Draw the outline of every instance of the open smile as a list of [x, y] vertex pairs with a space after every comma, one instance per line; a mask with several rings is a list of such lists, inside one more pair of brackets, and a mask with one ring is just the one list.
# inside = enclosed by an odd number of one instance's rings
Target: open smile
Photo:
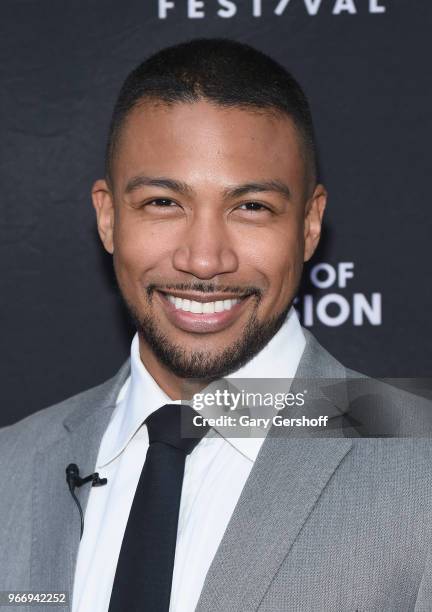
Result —
[[174, 326], [186, 331], [197, 333], [210, 333], [220, 331], [228, 327], [240, 316], [250, 303], [253, 295], [239, 296], [229, 296], [225, 294], [205, 294], [193, 293], [185, 294], [156, 291], [166, 316]]

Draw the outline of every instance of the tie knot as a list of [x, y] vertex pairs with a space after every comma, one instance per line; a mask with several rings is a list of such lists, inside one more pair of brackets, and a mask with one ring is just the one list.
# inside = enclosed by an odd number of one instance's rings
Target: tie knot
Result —
[[209, 426], [198, 426], [193, 424], [193, 418], [198, 413], [188, 405], [180, 404], [166, 404], [148, 416], [145, 422], [147, 426], [149, 439], [150, 444], [157, 442], [172, 446], [189, 454], [209, 430]]

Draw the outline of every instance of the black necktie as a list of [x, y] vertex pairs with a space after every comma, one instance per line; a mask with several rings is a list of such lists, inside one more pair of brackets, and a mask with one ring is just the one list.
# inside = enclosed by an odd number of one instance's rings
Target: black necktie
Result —
[[[197, 414], [189, 405], [167, 404], [150, 415], [145, 422], [148, 428], [149, 446], [134, 498], [120, 551], [109, 608], [109, 612], [168, 612], [169, 607], [180, 501], [186, 457], [207, 432], [208, 428], [193, 425], [192, 418]], [[184, 437], [188, 434], [195, 437]]]

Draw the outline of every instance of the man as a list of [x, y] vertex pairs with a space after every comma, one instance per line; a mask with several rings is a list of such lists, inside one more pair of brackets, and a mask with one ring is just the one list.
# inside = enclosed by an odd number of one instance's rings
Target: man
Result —
[[[99, 233], [105, 249], [112, 254], [118, 286], [137, 328], [129, 360], [110, 381], [1, 430], [0, 588], [7, 591], [68, 592], [73, 612], [128, 610], [191, 612], [244, 611], [416, 611], [432, 609], [429, 553], [431, 541], [432, 448], [428, 439], [374, 439], [362, 418], [361, 390], [354, 395], [347, 379], [361, 380], [330, 356], [300, 324], [292, 307], [304, 265], [318, 245], [327, 194], [319, 182], [310, 109], [301, 88], [283, 68], [251, 47], [224, 40], [196, 40], [158, 52], [129, 75], [114, 109], [107, 150], [106, 177], [95, 182], [92, 193]], [[171, 420], [181, 413], [184, 422], [192, 415], [181, 403], [188, 382], [197, 391], [228, 376], [236, 384], [248, 379], [293, 379], [292, 392], [298, 392], [305, 379], [322, 387], [306, 407], [308, 416], [326, 414], [333, 427], [289, 428], [282, 434], [274, 427], [256, 439], [224, 436], [216, 425], [197, 436], [176, 437]], [[368, 426], [378, 412], [374, 403], [388, 396], [392, 407], [412, 409], [413, 399], [399, 392], [368, 394]], [[297, 406], [283, 412], [296, 418], [303, 411]], [[380, 421], [381, 433], [389, 436], [388, 421]]]

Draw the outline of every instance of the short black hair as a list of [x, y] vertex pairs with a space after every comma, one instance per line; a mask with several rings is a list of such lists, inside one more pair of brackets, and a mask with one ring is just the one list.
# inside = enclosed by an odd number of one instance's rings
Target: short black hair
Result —
[[161, 50], [144, 61], [127, 76], [116, 101], [110, 125], [105, 162], [107, 179], [111, 180], [113, 158], [121, 127], [128, 113], [143, 100], [159, 100], [166, 103], [184, 102], [189, 104], [204, 98], [225, 107], [237, 107], [273, 110], [290, 116], [300, 134], [306, 167], [307, 182], [316, 185], [318, 169], [316, 147], [311, 113], [308, 101], [300, 85], [288, 71], [273, 59], [249, 45], [223, 38], [200, 38], [181, 43]]

